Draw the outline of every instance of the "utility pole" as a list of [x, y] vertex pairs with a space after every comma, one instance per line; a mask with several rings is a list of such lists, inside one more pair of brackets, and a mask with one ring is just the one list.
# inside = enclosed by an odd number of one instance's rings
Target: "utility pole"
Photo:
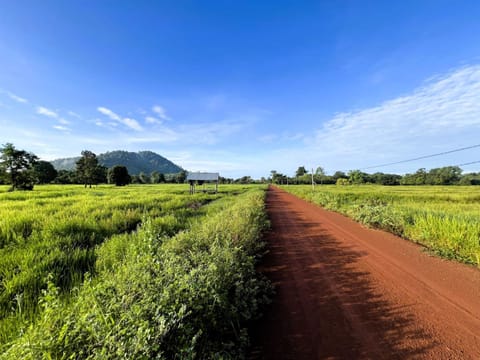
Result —
[[311, 174], [312, 184], [312, 188], [313, 192], [315, 189], [315, 185], [314, 178], [313, 167], [312, 170]]

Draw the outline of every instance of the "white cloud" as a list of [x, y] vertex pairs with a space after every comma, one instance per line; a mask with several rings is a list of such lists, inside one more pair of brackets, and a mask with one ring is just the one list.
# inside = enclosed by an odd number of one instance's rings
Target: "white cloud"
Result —
[[263, 135], [257, 138], [257, 140], [263, 143], [272, 143], [278, 139], [279, 137], [278, 135], [274, 134], [265, 134], [267, 135]]
[[232, 135], [240, 132], [250, 125], [251, 119], [246, 118], [242, 120], [228, 120], [209, 123], [202, 123], [183, 125], [179, 127], [182, 141], [189, 144], [198, 144], [213, 145], [224, 141]]
[[58, 121], [60, 124], [66, 125], [70, 124], [70, 121], [67, 120], [63, 118], [59, 118]]
[[81, 117], [80, 115], [72, 111], [68, 111], [68, 113], [69, 115], [77, 118], [80, 119]]
[[150, 124], [161, 124], [162, 122], [158, 119], [154, 117], [150, 116], [146, 116], [145, 119], [146, 122]]
[[121, 122], [121, 117], [115, 113], [111, 110], [107, 108], [103, 107], [98, 107], [97, 110], [101, 113], [105, 115], [111, 119], [114, 120]]
[[61, 131], [69, 131], [70, 129], [64, 126], [58, 125], [54, 125], [53, 128]]
[[172, 129], [165, 127], [161, 127], [154, 132], [147, 136], [139, 137], [129, 137], [126, 141], [130, 143], [149, 143], [153, 144], [162, 143], [171, 143], [175, 142], [179, 140], [181, 135]]
[[122, 122], [127, 126], [135, 130], [139, 131], [143, 130], [139, 123], [134, 119], [128, 118], [124, 118]]
[[[309, 145], [319, 154], [316, 158], [339, 168], [360, 168], [372, 165], [409, 158], [478, 143], [478, 131], [480, 124], [480, 66], [476, 65], [462, 68], [443, 76], [438, 76], [410, 94], [386, 101], [378, 106], [361, 110], [337, 114], [323, 125], [316, 133], [315, 139], [310, 139]], [[420, 163], [409, 166], [429, 167], [429, 164]], [[444, 159], [454, 164], [456, 159]], [[389, 168], [377, 170], [388, 172]]]
[[38, 114], [53, 118], [58, 118], [58, 114], [54, 111], [44, 107], [40, 106], [39, 105], [36, 109], [37, 114]]
[[149, 131], [148, 135], [140, 136], [129, 136], [127, 142], [132, 143], [142, 143], [146, 144], [150, 143], [153, 145], [156, 143], [170, 143], [176, 145], [180, 145], [183, 147], [195, 146], [197, 147], [203, 145], [210, 146], [225, 142], [230, 139], [232, 135], [237, 134], [241, 131], [245, 130], [246, 127], [250, 126], [253, 120], [247, 117], [241, 119], [199, 123], [184, 124], [173, 127], [171, 126], [159, 125]]
[[6, 91], [7, 96], [13, 100], [20, 103], [28, 103], [28, 100], [12, 93], [13, 92]]
[[167, 117], [166, 111], [163, 107], [159, 105], [156, 105], [152, 107], [152, 111], [156, 113], [158, 117], [159, 117], [164, 120], [171, 120], [171, 119], [168, 115]]
[[139, 123], [135, 119], [129, 118], [123, 118], [111, 110], [107, 108], [103, 107], [98, 107], [97, 110], [111, 119], [120, 123], [134, 130], [138, 131], [142, 131], [143, 129]]

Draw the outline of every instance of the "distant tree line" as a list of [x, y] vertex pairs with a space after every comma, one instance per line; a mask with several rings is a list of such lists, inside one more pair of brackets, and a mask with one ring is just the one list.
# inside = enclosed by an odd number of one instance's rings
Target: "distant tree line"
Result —
[[76, 166], [75, 170], [59, 170], [58, 172], [50, 162], [39, 160], [37, 156], [32, 153], [22, 150], [17, 149], [13, 144], [8, 143], [0, 147], [0, 184], [4, 184], [11, 185], [11, 190], [32, 190], [35, 184], [82, 184], [86, 187], [103, 183], [114, 184], [118, 186], [123, 186], [131, 183], [138, 184], [183, 183], [186, 179], [187, 171], [182, 171], [176, 174], [163, 174], [155, 171], [150, 174], [129, 175], [127, 167], [121, 165], [116, 165], [109, 168], [103, 166], [99, 164], [96, 154], [88, 150], [82, 151], [80, 159], [76, 161]]
[[[402, 175], [378, 172], [371, 174], [357, 170], [352, 170], [346, 173], [342, 171], [337, 171], [332, 175], [326, 175], [323, 168], [319, 167], [313, 174], [313, 181], [317, 184], [336, 184], [340, 185], [359, 184], [402, 185], [480, 185], [480, 173], [470, 173], [462, 174], [462, 169], [457, 166], [446, 166], [448, 167], [434, 168], [428, 171], [424, 168], [419, 169], [415, 173]], [[312, 184], [312, 173], [309, 173], [304, 166], [300, 166], [297, 170], [294, 176], [290, 177], [274, 170], [272, 170], [268, 181], [277, 184]]]
[[[130, 175], [127, 168], [120, 164], [108, 168], [99, 164], [96, 154], [88, 150], [81, 151], [81, 157], [77, 160], [75, 170], [56, 170], [50, 162], [39, 160], [35, 154], [15, 148], [14, 144], [8, 143], [0, 147], [0, 184], [11, 184], [11, 190], [32, 190], [35, 184], [82, 184], [86, 187], [103, 183], [107, 183], [122, 186], [131, 184], [185, 183], [187, 172], [183, 170], [176, 174], [163, 174], [157, 171], [146, 174], [142, 172], [137, 175]], [[223, 184], [248, 184], [259, 183], [292, 184], [311, 184], [312, 180], [317, 184], [336, 184], [340, 185], [359, 184], [404, 185], [480, 185], [480, 173], [472, 173], [462, 174], [462, 169], [457, 166], [449, 166], [427, 170], [422, 168], [411, 174], [400, 175], [378, 172], [371, 174], [356, 170], [352, 170], [348, 172], [337, 171], [332, 175], [327, 175], [322, 167], [318, 167], [312, 175], [304, 166], [300, 166], [292, 178], [273, 169], [269, 178], [253, 179], [249, 176], [244, 176], [236, 179], [220, 177], [219, 182]]]

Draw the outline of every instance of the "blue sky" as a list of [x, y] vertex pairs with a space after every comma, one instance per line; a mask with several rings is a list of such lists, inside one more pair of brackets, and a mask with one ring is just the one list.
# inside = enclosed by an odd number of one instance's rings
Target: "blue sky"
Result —
[[[480, 3], [476, 1], [88, 1], [20, 1], [0, 2], [0, 143], [13, 142], [17, 147], [31, 151], [46, 160], [78, 155], [83, 148], [99, 153], [111, 150], [153, 150], [192, 171], [220, 171], [225, 177], [268, 176], [272, 169], [292, 176], [298, 166], [314, 167], [323, 166], [327, 172], [355, 169], [407, 159], [480, 143]], [[473, 149], [436, 158], [369, 170], [404, 173], [418, 169], [458, 164], [480, 160], [480, 149]], [[478, 164], [463, 167], [465, 171], [480, 171]]]

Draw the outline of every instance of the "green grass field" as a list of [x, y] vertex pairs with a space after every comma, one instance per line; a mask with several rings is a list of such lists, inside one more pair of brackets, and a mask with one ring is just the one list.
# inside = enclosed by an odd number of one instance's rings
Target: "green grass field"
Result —
[[466, 186], [395, 186], [391, 187], [372, 185], [348, 186], [325, 185], [317, 186], [313, 191], [311, 186], [284, 186], [283, 189], [328, 209], [342, 213], [369, 226], [386, 230], [424, 245], [438, 254], [464, 262], [480, 266], [480, 187]]
[[[261, 308], [268, 300], [270, 284], [255, 272], [255, 264], [262, 251], [261, 234], [267, 225], [264, 203], [265, 186], [222, 185], [218, 194], [188, 194], [188, 185], [145, 185], [118, 187], [104, 185], [91, 189], [73, 185], [63, 186], [37, 186], [33, 192], [7, 192], [8, 187], [0, 187], [0, 359], [77, 358], [87, 359], [130, 358], [239, 358], [248, 343], [247, 324], [259, 314]], [[480, 187], [401, 186], [324, 186], [284, 186], [284, 189], [323, 207], [343, 213], [369, 226], [383, 229], [425, 245], [440, 255], [480, 266]]]
[[[264, 211], [264, 190], [257, 186], [221, 186], [218, 194], [188, 194], [188, 185], [147, 185], [120, 187], [103, 185], [89, 190], [81, 186], [49, 186], [36, 186], [32, 192], [7, 192], [7, 187], [0, 188], [0, 350], [4, 351], [3, 358], [108, 358], [105, 353], [116, 347], [117, 355], [149, 358], [159, 353], [196, 352], [211, 353], [234, 350], [225, 348], [223, 337], [228, 338], [227, 344], [245, 343], [243, 330], [244, 322], [255, 315], [262, 288], [268, 289], [268, 285], [257, 278], [253, 266], [261, 244], [257, 241], [266, 223]], [[221, 325], [215, 312], [229, 311], [232, 324]], [[147, 344], [156, 332], [165, 332], [158, 341], [158, 348], [150, 349]], [[233, 314], [241, 306], [244, 317]], [[201, 333], [201, 328], [211, 328], [211, 333]]]

